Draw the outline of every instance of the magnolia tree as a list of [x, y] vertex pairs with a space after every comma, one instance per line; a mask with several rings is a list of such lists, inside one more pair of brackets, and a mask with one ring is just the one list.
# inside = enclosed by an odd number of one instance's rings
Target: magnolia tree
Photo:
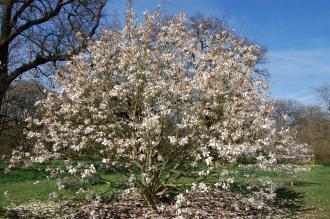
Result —
[[[202, 46], [200, 36], [193, 35], [185, 15], [181, 14], [166, 21], [158, 19], [157, 14], [145, 14], [145, 22], [141, 23], [137, 22], [132, 11], [127, 11], [126, 26], [122, 33], [117, 30], [105, 31], [99, 41], [91, 42], [87, 52], [76, 55], [58, 76], [58, 88], [56, 92], [49, 92], [47, 98], [38, 102], [44, 113], [42, 119], [29, 120], [31, 130], [27, 137], [35, 139], [35, 149], [30, 155], [15, 151], [12, 159], [13, 163], [23, 156], [31, 157], [31, 162], [46, 162], [53, 159], [65, 159], [65, 167], [69, 174], [84, 177], [97, 173], [95, 166], [79, 162], [79, 157], [87, 154], [114, 168], [121, 167], [122, 173], [127, 175], [128, 185], [140, 193], [150, 206], [155, 206], [159, 197], [181, 177], [190, 177], [200, 183], [204, 181], [209, 175], [220, 172], [225, 166], [238, 164], [245, 159], [254, 160], [254, 166], [270, 169], [291, 169], [298, 164], [305, 164], [308, 160], [308, 147], [304, 145], [297, 145], [285, 129], [276, 129], [272, 115], [273, 105], [267, 96], [267, 85], [254, 71], [262, 53], [261, 47], [249, 43], [244, 39], [235, 35], [229, 28], [220, 28], [216, 31], [204, 31]], [[211, 184], [194, 184], [193, 188], [207, 189]]]

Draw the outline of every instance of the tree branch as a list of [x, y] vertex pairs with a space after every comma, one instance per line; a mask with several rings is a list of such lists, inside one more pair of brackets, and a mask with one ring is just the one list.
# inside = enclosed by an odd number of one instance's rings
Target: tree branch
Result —
[[27, 1], [17, 10], [12, 19], [12, 26], [15, 26], [20, 15], [24, 12], [26, 8], [30, 6], [33, 2], [35, 0], [29, 0]]
[[15, 38], [21, 34], [21, 33], [30, 28], [33, 26], [38, 25], [44, 23], [48, 21], [52, 18], [58, 15], [61, 10], [65, 5], [70, 3], [73, 0], [69, 1], [63, 2], [63, 0], [58, 0], [58, 1], [55, 8], [48, 12], [46, 12], [45, 16], [35, 19], [27, 21], [26, 23], [20, 26], [7, 37], [1, 41], [0, 45], [4, 45], [9, 43], [10, 42]]
[[11, 73], [9, 76], [9, 80], [7, 80], [11, 83], [13, 81], [22, 74], [27, 71], [37, 67], [38, 66], [44, 64], [48, 62], [55, 61], [63, 61], [67, 60], [74, 55], [78, 54], [82, 49], [86, 48], [87, 44], [87, 39], [84, 39], [80, 46], [64, 54], [60, 54], [49, 56], [41, 56], [43, 55], [38, 56], [32, 61], [28, 63], [26, 63], [22, 65], [13, 71]]

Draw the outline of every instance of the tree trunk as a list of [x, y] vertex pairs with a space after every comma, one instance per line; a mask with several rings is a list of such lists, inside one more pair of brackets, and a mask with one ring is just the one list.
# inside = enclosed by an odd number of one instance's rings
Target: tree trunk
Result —
[[6, 117], [4, 110], [5, 100], [5, 96], [10, 86], [10, 81], [8, 81], [8, 58], [9, 56], [8, 45], [4, 45], [6, 46], [0, 46], [0, 135], [1, 135]]
[[4, 40], [10, 35], [12, 28], [11, 20], [13, 1], [9, 1], [1, 4], [2, 10], [1, 30], [0, 35], [0, 135], [5, 117], [3, 110], [6, 92], [8, 91], [10, 84], [9, 77], [8, 79], [9, 74], [8, 70], [9, 56], [9, 43], [3, 43]]
[[0, 46], [0, 111], [1, 113], [3, 108], [6, 92], [8, 91], [10, 84], [10, 83], [8, 80], [8, 45], [6, 46]]
[[9, 89], [9, 85], [6, 82], [0, 81], [0, 137], [4, 128], [6, 117], [6, 113], [4, 111], [5, 96], [8, 89]]

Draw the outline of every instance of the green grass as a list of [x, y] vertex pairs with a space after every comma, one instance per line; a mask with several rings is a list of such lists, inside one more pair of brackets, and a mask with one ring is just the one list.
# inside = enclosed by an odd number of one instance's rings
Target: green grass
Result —
[[315, 166], [310, 172], [301, 174], [300, 175], [303, 180], [299, 181], [294, 186], [294, 190], [300, 192], [303, 196], [304, 201], [306, 206], [314, 209], [316, 215], [320, 218], [330, 218], [330, 166]]
[[[18, 169], [8, 172], [9, 173], [0, 172], [0, 208], [8, 205], [11, 203], [19, 204], [31, 200], [35, 199], [42, 200], [46, 200], [49, 194], [54, 190], [55, 186], [54, 181], [50, 180], [46, 180], [46, 177], [36, 169], [29, 168], [25, 169]], [[9, 194], [5, 197], [4, 192], [6, 192]], [[4, 166], [2, 163], [2, 167]]]
[[[246, 174], [253, 174], [259, 176], [267, 176], [279, 181], [284, 182], [291, 191], [296, 192], [302, 195], [302, 200], [304, 204], [304, 208], [311, 209], [318, 218], [330, 218], [330, 166], [316, 166], [309, 172], [302, 173], [293, 179], [284, 174], [269, 172], [247, 172], [239, 169], [241, 175]], [[5, 207], [11, 203], [18, 204], [35, 199], [40, 200], [47, 200], [50, 193], [54, 191], [55, 187], [55, 180], [47, 180], [44, 175], [35, 169], [31, 168], [26, 169], [17, 169], [7, 173], [0, 172], [0, 207]], [[125, 179], [125, 177], [115, 174], [104, 174], [100, 175], [114, 184], [120, 185]], [[93, 191], [100, 194], [106, 191], [110, 188], [109, 184], [106, 183], [93, 186]], [[189, 178], [184, 178], [179, 181], [179, 183], [186, 183], [191, 182]], [[245, 180], [247, 179], [240, 176], [238, 180]], [[8, 190], [8, 196], [7, 198], [3, 195]], [[69, 195], [74, 193], [74, 191], [66, 193]], [[4, 167], [4, 165], [0, 163], [0, 167]], [[256, 180], [253, 177], [249, 180]], [[39, 181], [38, 184], [34, 182]], [[61, 165], [60, 163], [55, 165]], [[293, 180], [293, 186], [291, 183]]]
[[[54, 181], [47, 181], [45, 180], [40, 182], [34, 185], [35, 181], [25, 181], [13, 183], [5, 183], [1, 184], [0, 191], [0, 206], [6, 206], [10, 204], [10, 203], [19, 204], [30, 201], [31, 200], [47, 200], [51, 192], [54, 191], [55, 185]], [[5, 197], [4, 198], [4, 194], [7, 190], [9, 196]]]

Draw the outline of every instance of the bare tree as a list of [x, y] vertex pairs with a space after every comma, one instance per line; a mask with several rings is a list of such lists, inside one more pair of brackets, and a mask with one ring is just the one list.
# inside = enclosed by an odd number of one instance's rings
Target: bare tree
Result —
[[0, 20], [1, 24], [0, 31], [0, 113], [4, 103], [5, 95], [13, 82], [27, 72], [33, 69], [37, 69], [41, 66], [46, 63], [66, 60], [86, 47], [87, 40], [94, 36], [99, 26], [106, 0], [0, 0]]
[[329, 118], [325, 112], [320, 107], [316, 106], [308, 106], [304, 107], [305, 115], [301, 118], [300, 118], [299, 122], [296, 127], [298, 141], [311, 145], [313, 149], [315, 156], [315, 162], [323, 164], [330, 164], [330, 122]]
[[35, 104], [40, 99], [44, 98], [44, 89], [43, 85], [33, 80], [18, 80], [11, 85], [11, 89], [7, 92], [6, 97], [6, 103], [3, 108], [3, 112], [6, 116], [0, 128], [0, 154], [6, 154], [10, 153], [12, 149], [18, 146], [24, 147], [27, 151], [31, 141], [25, 138], [24, 134], [23, 134], [27, 124], [25, 120], [30, 117], [34, 119], [40, 117], [42, 112], [38, 108]]
[[330, 113], [330, 84], [325, 85], [321, 86], [318, 88], [316, 88], [316, 91], [318, 95], [321, 99], [323, 102], [325, 106], [327, 111]]
[[303, 106], [300, 102], [290, 99], [278, 99], [280, 100], [275, 100], [274, 110], [273, 115], [275, 120], [278, 127], [296, 127], [302, 117], [304, 117], [305, 112], [304, 105]]
[[[330, 118], [325, 110], [318, 106], [308, 105], [304, 105], [294, 100], [287, 99], [283, 100], [277, 100], [275, 103], [275, 109], [273, 115], [275, 119], [276, 123], [279, 127], [291, 127], [296, 133], [296, 137], [298, 142], [305, 143], [309, 144], [312, 148], [315, 156], [314, 158], [316, 163], [323, 164], [330, 164]], [[284, 120], [284, 116], [288, 118]]]

